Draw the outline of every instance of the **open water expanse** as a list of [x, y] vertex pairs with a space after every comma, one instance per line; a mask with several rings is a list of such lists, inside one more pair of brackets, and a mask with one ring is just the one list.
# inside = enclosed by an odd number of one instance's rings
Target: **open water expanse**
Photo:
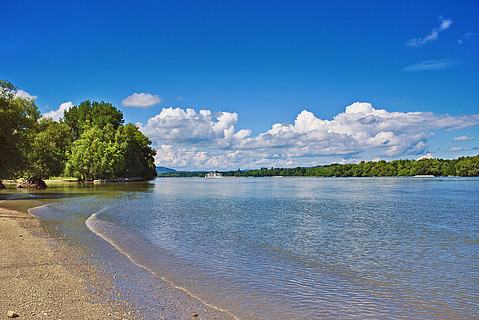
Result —
[[[163, 178], [147, 183], [121, 183], [61, 190], [72, 195], [30, 211], [54, 229], [56, 235], [87, 247], [96, 248], [96, 254], [106, 259], [116, 259], [105, 251], [111, 250], [124, 257], [113, 263], [135, 265], [153, 277], [162, 278], [208, 304], [226, 311], [240, 319], [320, 319], [324, 318], [427, 319], [479, 319], [479, 179], [455, 178], [279, 178]], [[132, 288], [138, 298], [148, 305], [149, 283], [143, 282], [144, 286]], [[46, 192], [56, 192], [54, 186]]]

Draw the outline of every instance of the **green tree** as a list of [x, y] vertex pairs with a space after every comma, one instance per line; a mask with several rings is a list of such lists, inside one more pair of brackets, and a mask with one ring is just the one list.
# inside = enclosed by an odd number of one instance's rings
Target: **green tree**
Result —
[[28, 177], [43, 178], [47, 178], [53, 176], [59, 176], [63, 174], [66, 162], [68, 159], [68, 150], [71, 142], [70, 129], [66, 124], [57, 122], [49, 119], [41, 119], [37, 125], [37, 129], [32, 142], [31, 151], [28, 156], [29, 161], [29, 165], [26, 171]]
[[102, 128], [108, 124], [112, 125], [113, 130], [117, 130], [119, 126], [124, 123], [123, 115], [121, 111], [120, 111], [110, 103], [100, 102], [85, 100], [78, 106], [72, 106], [69, 110], [64, 112], [63, 119], [62, 121], [70, 127], [72, 132], [72, 136], [74, 140], [78, 139], [86, 129], [96, 126]]
[[476, 156], [472, 157], [460, 158], [456, 165], [456, 174], [459, 176], [479, 176], [479, 156]]
[[119, 174], [125, 177], [141, 177], [147, 179], [152, 179], [157, 175], [156, 168], [154, 164], [154, 157], [157, 152], [150, 147], [151, 141], [144, 134], [140, 132], [137, 126], [130, 123], [119, 127], [116, 134], [116, 142], [118, 145], [121, 153], [124, 158], [125, 165], [123, 169]]
[[[0, 80], [0, 179], [14, 178], [21, 174], [28, 166], [27, 156], [31, 143], [37, 120], [39, 119], [40, 114], [33, 100], [16, 97], [16, 87], [6, 80]], [[0, 187], [4, 185], [0, 181]]]
[[114, 140], [114, 136], [115, 132], [110, 122], [105, 128], [93, 127], [85, 130], [81, 135], [73, 144], [71, 154], [65, 169], [66, 174], [77, 177], [80, 180], [88, 180], [100, 178], [110, 178], [117, 177], [119, 173], [123, 170], [125, 164], [118, 145]]

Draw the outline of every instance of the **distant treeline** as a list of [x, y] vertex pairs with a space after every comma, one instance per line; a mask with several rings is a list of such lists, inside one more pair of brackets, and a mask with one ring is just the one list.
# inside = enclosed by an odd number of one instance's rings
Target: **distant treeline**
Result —
[[[479, 155], [471, 157], [462, 157], [453, 160], [433, 159], [411, 160], [396, 160], [389, 162], [383, 160], [375, 162], [370, 161], [357, 164], [335, 164], [319, 166], [308, 168], [301, 167], [285, 169], [286, 168], [262, 168], [258, 170], [220, 172], [223, 176], [246, 177], [298, 176], [307, 177], [392, 177], [426, 175], [441, 176], [479, 177]], [[158, 176], [165, 177], [201, 177], [205, 175], [205, 172], [174, 172], [176, 173], [161, 174]]]
[[152, 179], [157, 175], [154, 163], [155, 150], [150, 147], [151, 141], [133, 124], [124, 124], [123, 113], [110, 103], [85, 101], [65, 111], [60, 121], [42, 117], [33, 99], [24, 99], [18, 96], [16, 87], [6, 80], [0, 80], [0, 179], [36, 178], [41, 180], [54, 176], [76, 177], [80, 180], [87, 180], [123, 177], [140, 177], [146, 179]]

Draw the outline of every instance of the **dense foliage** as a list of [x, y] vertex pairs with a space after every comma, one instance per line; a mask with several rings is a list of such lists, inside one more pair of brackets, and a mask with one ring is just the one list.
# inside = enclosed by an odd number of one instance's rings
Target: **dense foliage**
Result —
[[223, 176], [305, 176], [328, 177], [386, 177], [409, 176], [423, 175], [444, 176], [479, 176], [479, 156], [460, 158], [452, 160], [434, 159], [410, 160], [396, 160], [389, 162], [383, 160], [376, 162], [362, 162], [358, 164], [336, 164], [320, 166], [316, 166], [311, 168], [299, 168], [286, 169], [276, 168], [244, 171], [232, 171], [223, 173]]
[[28, 151], [31, 147], [35, 133], [36, 124], [40, 117], [40, 113], [32, 100], [23, 99], [16, 97], [16, 87], [4, 80], [0, 80], [0, 179], [8, 178], [28, 168], [28, 158], [27, 160]]
[[132, 177], [150, 179], [156, 176], [156, 169], [154, 163], [155, 150], [150, 147], [151, 141], [139, 131], [138, 127], [130, 123], [124, 125], [123, 113], [109, 103], [84, 101], [78, 106], [74, 106], [64, 113], [63, 118], [58, 122], [48, 118], [42, 118], [33, 100], [20, 98], [16, 94], [16, 87], [7, 81], [0, 79], [0, 179], [33, 178], [46, 178], [65, 175], [85, 179]]
[[111, 124], [113, 130], [117, 130], [119, 126], [124, 123], [122, 112], [117, 109], [109, 103], [101, 102], [91, 102], [87, 99], [78, 106], [72, 106], [68, 111], [64, 113], [63, 120], [71, 129], [72, 138], [75, 140], [80, 138], [81, 134], [88, 128], [95, 127], [104, 128], [107, 124]]
[[[433, 159], [411, 160], [396, 160], [389, 162], [384, 161], [372, 162], [362, 162], [358, 164], [335, 164], [320, 166], [309, 168], [300, 167], [287, 169], [283, 168], [262, 168], [258, 170], [238, 171], [221, 172], [223, 176], [247, 177], [297, 176], [320, 177], [387, 177], [410, 176], [424, 175], [441, 176], [479, 177], [479, 155], [471, 157], [462, 157], [453, 160]], [[205, 176], [206, 172], [175, 172], [171, 173], [159, 174], [162, 177], [198, 177]]]

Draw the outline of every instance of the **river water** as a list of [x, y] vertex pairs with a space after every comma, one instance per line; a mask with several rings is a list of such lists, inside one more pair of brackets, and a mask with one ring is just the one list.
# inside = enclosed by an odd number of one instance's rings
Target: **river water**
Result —
[[[101, 250], [113, 250], [128, 258], [114, 262], [121, 264], [133, 263], [153, 276], [164, 280], [211, 306], [226, 311], [239, 319], [349, 319], [353, 318], [400, 319], [479, 319], [479, 179], [455, 178], [279, 178], [160, 178], [148, 183], [121, 183], [61, 190], [67, 196], [30, 211], [48, 224], [56, 235], [82, 246], [96, 247], [96, 255], [110, 257]], [[147, 283], [134, 289], [138, 298], [147, 304], [149, 288]]]

